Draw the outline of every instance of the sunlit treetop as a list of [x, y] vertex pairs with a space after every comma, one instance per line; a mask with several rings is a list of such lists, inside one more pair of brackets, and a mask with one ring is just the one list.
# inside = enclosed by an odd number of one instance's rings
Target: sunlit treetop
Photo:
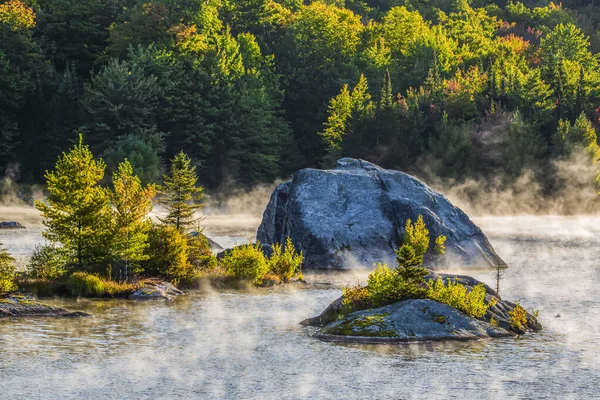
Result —
[[27, 6], [19, 0], [9, 0], [9, 1], [0, 5], [0, 24], [8, 26], [12, 31], [17, 31], [31, 29], [35, 27], [35, 20], [36, 16], [32, 8]]

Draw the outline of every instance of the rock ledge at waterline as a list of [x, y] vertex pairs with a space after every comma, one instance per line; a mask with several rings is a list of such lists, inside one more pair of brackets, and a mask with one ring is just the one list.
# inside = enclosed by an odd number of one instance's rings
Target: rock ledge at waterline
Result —
[[[257, 233], [257, 240], [264, 244], [284, 243], [286, 238], [290, 237], [296, 248], [304, 254], [304, 268], [347, 268], [357, 264], [367, 266], [376, 261], [393, 262], [394, 250], [403, 239], [405, 222], [409, 218], [414, 220], [421, 214], [432, 236], [445, 235], [447, 252], [442, 261], [445, 265], [454, 264], [463, 267], [493, 268], [506, 266], [505, 262], [498, 256], [480, 228], [473, 223], [463, 211], [453, 205], [442, 195], [415, 178], [403, 172], [384, 169], [360, 159], [345, 158], [338, 160], [336, 168], [328, 170], [304, 169], [296, 172], [292, 180], [279, 185], [272, 194]], [[425, 262], [426, 267], [435, 268], [439, 260], [430, 256]]]
[[[319, 316], [303, 321], [303, 325], [323, 327], [314, 337], [325, 341], [351, 343], [395, 343], [452, 340], [469, 340], [510, 336], [542, 330], [542, 326], [533, 315], [527, 313], [527, 325], [520, 330], [511, 326], [508, 312], [515, 307], [514, 303], [504, 300], [489, 286], [485, 286], [486, 290], [486, 303], [495, 298], [497, 304], [490, 308], [485, 316], [480, 319], [473, 318], [454, 308], [430, 299], [409, 299], [381, 307], [354, 312], [339, 318], [343, 311], [343, 296], [336, 300]], [[432, 274], [426, 279], [435, 279], [439, 277], [445, 280], [452, 279], [464, 285], [470, 290], [480, 282], [471, 277]]]
[[0, 297], [0, 317], [39, 317], [43, 316], [60, 317], [83, 317], [90, 315], [82, 312], [71, 312], [61, 308], [51, 306], [39, 301], [32, 296], [16, 295], [9, 294]]

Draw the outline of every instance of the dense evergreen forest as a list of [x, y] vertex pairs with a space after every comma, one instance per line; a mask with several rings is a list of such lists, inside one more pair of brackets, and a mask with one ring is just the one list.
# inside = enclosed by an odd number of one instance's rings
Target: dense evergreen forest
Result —
[[245, 185], [272, 181], [304, 166], [328, 166], [339, 156], [358, 156], [386, 166], [415, 172], [425, 164], [441, 177], [516, 177], [531, 167], [552, 191], [552, 161], [563, 158], [579, 147], [586, 150], [592, 164], [599, 158], [596, 131], [600, 124], [600, 5], [593, 1], [571, 0], [558, 4], [542, 1], [522, 3], [499, 0], [335, 0], [308, 3], [297, 0], [0, 0], [0, 170], [11, 172], [21, 183], [43, 182], [44, 171], [52, 168], [58, 155], [78, 142], [80, 132], [94, 153], [103, 157], [110, 175], [126, 157], [145, 184], [160, 180], [167, 162], [183, 149], [192, 159], [202, 184], [212, 189], [227, 181]]

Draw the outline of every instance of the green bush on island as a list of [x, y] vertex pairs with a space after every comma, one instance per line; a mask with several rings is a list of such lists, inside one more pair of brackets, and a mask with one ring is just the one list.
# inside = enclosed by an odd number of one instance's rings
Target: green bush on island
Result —
[[521, 306], [519, 301], [517, 301], [514, 308], [508, 311], [509, 317], [509, 322], [512, 327], [520, 331], [527, 328], [527, 313], [525, 309]]
[[35, 279], [55, 280], [60, 278], [67, 274], [67, 267], [68, 261], [65, 252], [61, 247], [52, 245], [36, 245], [27, 266], [28, 275]]
[[[428, 298], [446, 304], [466, 313], [472, 317], [479, 318], [486, 314], [488, 308], [494, 305], [496, 301], [485, 302], [485, 288], [483, 284], [475, 286], [470, 292], [464, 285], [451, 280], [446, 286], [442, 280], [426, 282], [425, 278], [429, 273], [422, 265], [424, 256], [430, 248], [430, 237], [421, 214], [418, 218], [414, 225], [409, 218], [404, 229], [406, 233], [402, 244], [396, 252], [397, 267], [393, 269], [381, 263], [377, 263], [375, 270], [369, 274], [366, 287], [359, 284], [354, 286], [341, 288], [344, 296], [343, 303], [347, 312], [382, 306], [408, 299]], [[434, 242], [433, 250], [441, 254], [445, 253], [445, 236], [438, 236]]]
[[427, 286], [428, 290], [427, 297], [431, 299], [455, 308], [474, 318], [481, 318], [487, 313], [488, 309], [496, 304], [496, 300], [492, 299], [486, 304], [485, 299], [486, 290], [484, 284], [479, 284], [473, 287], [472, 291], [467, 291], [465, 286], [455, 281], [450, 280], [445, 284], [440, 277], [436, 280], [427, 281]]
[[147, 253], [147, 260], [142, 265], [144, 269], [140, 270], [146, 275], [163, 277], [170, 280], [176, 284], [193, 281], [201, 276], [202, 272], [209, 270], [216, 265], [216, 258], [210, 251], [207, 241], [184, 234], [174, 226], [166, 225], [154, 225], [150, 231]]
[[16, 290], [17, 286], [15, 282], [15, 273], [14, 258], [10, 256], [7, 250], [3, 248], [0, 248], [0, 292], [10, 292]]
[[72, 286], [72, 291], [74, 296], [87, 296], [102, 297], [105, 292], [104, 282], [99, 276], [92, 274], [80, 271], [72, 274], [69, 278], [69, 282]]
[[301, 267], [303, 260], [303, 256], [301, 252], [297, 253], [295, 248], [290, 238], [288, 237], [284, 246], [278, 243], [275, 243], [272, 248], [272, 253], [268, 260], [269, 269], [270, 273], [274, 275], [284, 282], [286, 282], [296, 276], [301, 277]]
[[73, 296], [94, 297], [117, 297], [129, 295], [134, 292], [137, 286], [133, 284], [116, 282], [109, 279], [105, 279], [98, 275], [80, 271], [72, 274], [68, 280], [68, 285]]
[[295, 277], [301, 277], [301, 267], [303, 260], [302, 254], [297, 252], [289, 237], [284, 247], [279, 244], [273, 244], [273, 251], [269, 259], [265, 256], [260, 242], [235, 247], [226, 253], [224, 257], [220, 260], [220, 264], [229, 276], [239, 279], [250, 280], [256, 284], [260, 285], [266, 279], [278, 282], [286, 282]]
[[[430, 246], [430, 237], [422, 216], [420, 214], [414, 224], [409, 218], [405, 226], [405, 235], [403, 243], [396, 252], [397, 267], [392, 269], [383, 264], [378, 263], [375, 270], [369, 275], [366, 288], [367, 297], [365, 300], [360, 285], [343, 289], [345, 297], [344, 304], [353, 309], [359, 307], [358, 303], [353, 305], [351, 298], [363, 298], [360, 303], [360, 307], [377, 307], [406, 299], [426, 297], [427, 291], [425, 284], [425, 278], [428, 274], [427, 268], [422, 267], [423, 258]], [[433, 250], [439, 253], [445, 253], [444, 243], [446, 238], [440, 235], [435, 241]]]
[[258, 241], [257, 243], [238, 246], [228, 251], [221, 261], [221, 265], [225, 270], [227, 274], [235, 278], [251, 280], [256, 284], [261, 284], [269, 270], [269, 266], [266, 258], [263, 252], [261, 244]]

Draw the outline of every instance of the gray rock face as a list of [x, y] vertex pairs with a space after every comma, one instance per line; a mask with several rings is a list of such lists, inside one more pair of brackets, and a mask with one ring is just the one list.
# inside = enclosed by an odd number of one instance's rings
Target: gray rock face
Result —
[[41, 316], [64, 317], [79, 317], [88, 316], [90, 315], [82, 312], [70, 312], [61, 308], [51, 306], [39, 301], [32, 296], [14, 295], [6, 295], [0, 298], [0, 317], [34, 317]]
[[25, 229], [25, 226], [24, 226], [18, 222], [12, 221], [2, 221], [4, 222], [0, 222], [0, 229]]
[[281, 243], [289, 236], [297, 249], [302, 251], [305, 258], [305, 268], [350, 268], [355, 266], [370, 267], [374, 261], [392, 262], [395, 256], [394, 251], [404, 236], [404, 226], [408, 218], [414, 220], [421, 214], [432, 236], [445, 235], [447, 252], [442, 259], [429, 256], [425, 261], [426, 266], [434, 268], [442, 263], [464, 267], [490, 268], [507, 265], [496, 253], [482, 231], [458, 208], [452, 205], [446, 198], [415, 178], [402, 172], [383, 169], [364, 160], [345, 158], [338, 161], [336, 168], [329, 170], [304, 169], [297, 172], [291, 181], [279, 185], [272, 195], [257, 233], [257, 240], [264, 244]]
[[330, 341], [376, 343], [384, 343], [441, 340], [468, 340], [495, 337], [513, 336], [515, 334], [485, 321], [475, 319], [447, 305], [432, 300], [420, 299], [403, 301], [379, 308], [355, 312], [341, 319], [326, 326], [316, 336], [320, 339]]
[[143, 286], [138, 289], [132, 294], [128, 298], [132, 300], [173, 300], [173, 297], [185, 294], [169, 282], [147, 280], [143, 282]]

